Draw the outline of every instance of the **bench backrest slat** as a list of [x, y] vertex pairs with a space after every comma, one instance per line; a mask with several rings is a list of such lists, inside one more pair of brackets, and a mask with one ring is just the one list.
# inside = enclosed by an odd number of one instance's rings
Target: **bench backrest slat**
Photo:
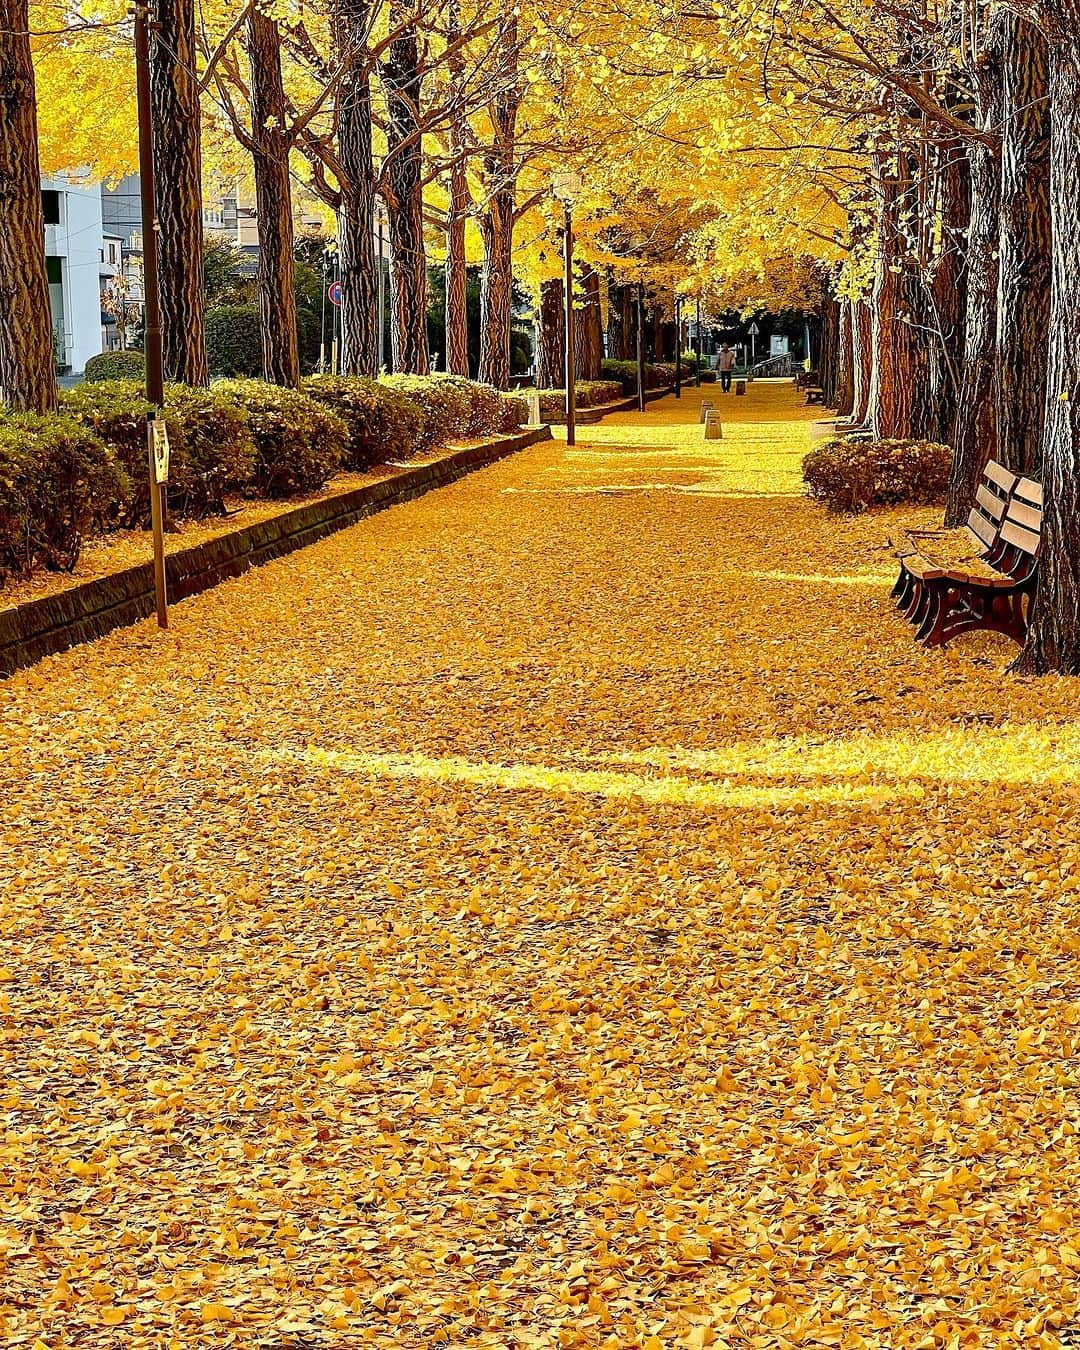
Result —
[[1007, 469], [995, 460], [991, 459], [987, 464], [984, 471], [984, 475], [987, 480], [997, 486], [1006, 497], [1014, 490], [1018, 480], [1017, 475]]
[[985, 485], [979, 485], [976, 496], [976, 503], [983, 513], [996, 523], [1004, 517], [1008, 504], [1008, 496], [1000, 496]]
[[1041, 536], [1038, 532], [1026, 528], [1007, 519], [1001, 531], [1001, 536], [1004, 541], [1024, 553], [1033, 556], [1038, 554]]
[[1014, 492], [1014, 497], [1026, 504], [1040, 508], [1043, 506], [1043, 491], [1042, 484], [1035, 480], [1028, 478], [1020, 478], [1016, 485]]
[[993, 544], [998, 534], [999, 527], [997, 522], [988, 519], [980, 512], [972, 509], [968, 521], [968, 528], [977, 538], [980, 543], [987, 547]]
[[1021, 525], [1036, 533], [1041, 530], [1042, 522], [1042, 512], [1039, 508], [1027, 505], [1018, 499], [1014, 499], [1008, 510], [1008, 517], [1011, 522]]

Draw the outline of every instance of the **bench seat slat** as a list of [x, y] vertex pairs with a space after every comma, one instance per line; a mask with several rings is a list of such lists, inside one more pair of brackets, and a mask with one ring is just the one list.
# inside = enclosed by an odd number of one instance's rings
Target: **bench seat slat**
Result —
[[1016, 485], [1014, 496], [1024, 503], [1039, 507], [1043, 506], [1043, 489], [1042, 484], [1035, 480], [1027, 478], [1021, 478]]
[[1008, 509], [1008, 519], [1037, 533], [1041, 530], [1042, 522], [1042, 512], [1039, 508], [1027, 505], [1015, 499]]

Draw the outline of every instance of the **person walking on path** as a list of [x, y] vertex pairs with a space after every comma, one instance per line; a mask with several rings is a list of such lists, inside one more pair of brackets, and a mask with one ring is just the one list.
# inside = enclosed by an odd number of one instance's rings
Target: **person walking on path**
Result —
[[730, 347], [729, 343], [724, 343], [718, 357], [718, 366], [721, 376], [722, 392], [727, 393], [731, 391], [732, 385], [732, 376], [736, 361], [736, 354]]

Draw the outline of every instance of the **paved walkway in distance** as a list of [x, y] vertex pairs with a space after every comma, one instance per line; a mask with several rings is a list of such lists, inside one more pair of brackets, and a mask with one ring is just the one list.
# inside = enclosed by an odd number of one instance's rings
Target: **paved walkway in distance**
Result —
[[703, 442], [694, 392], [582, 429], [577, 449], [545, 444], [175, 608], [168, 635], [144, 623], [0, 683], [0, 941], [5, 1272], [0, 1327], [5, 1346], [508, 1347], [1060, 1346], [1077, 1323], [1080, 1217], [1077, 1143], [1080, 737], [1075, 683], [1018, 681], [1002, 673], [1012, 651], [989, 636], [931, 655], [918, 650], [887, 602], [901, 512], [836, 521], [799, 494], [811, 415], [786, 383], [725, 399], [725, 440]]

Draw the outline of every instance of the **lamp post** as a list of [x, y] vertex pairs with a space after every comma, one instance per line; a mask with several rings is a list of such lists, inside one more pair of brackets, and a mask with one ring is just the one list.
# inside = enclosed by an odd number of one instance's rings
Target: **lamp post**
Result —
[[377, 202], [375, 208], [377, 227], [378, 249], [377, 265], [378, 287], [377, 313], [378, 331], [377, 345], [378, 353], [378, 368], [380, 372], [385, 368], [385, 295], [386, 285], [384, 273], [384, 220], [382, 206]]
[[695, 387], [701, 387], [702, 342], [701, 313], [701, 302], [699, 296], [696, 302], [696, 321], [695, 326], [696, 360]]
[[576, 402], [575, 379], [573, 288], [573, 237], [572, 204], [580, 191], [581, 183], [580, 174], [569, 169], [556, 175], [553, 186], [554, 194], [563, 204], [565, 333], [565, 377], [566, 391], [565, 404], [567, 435], [567, 446], [576, 445]]
[[163, 535], [168, 454], [163, 411], [164, 403], [163, 352], [157, 268], [158, 224], [155, 206], [153, 139], [149, 53], [151, 21], [146, 0], [137, 0], [134, 16], [134, 31], [141, 207], [143, 226], [143, 279], [145, 371], [146, 398], [151, 407], [147, 422], [147, 445], [157, 621], [160, 628], [168, 628], [168, 615]]
[[675, 356], [675, 399], [681, 399], [681, 377], [682, 369], [681, 356], [682, 344], [681, 321], [681, 297], [676, 293], [674, 304], [675, 314], [675, 327], [676, 331], [675, 338], [676, 351]]
[[645, 393], [645, 348], [644, 325], [645, 312], [644, 305], [644, 282], [639, 280], [637, 288], [637, 393], [638, 411], [644, 413], [646, 404]]

